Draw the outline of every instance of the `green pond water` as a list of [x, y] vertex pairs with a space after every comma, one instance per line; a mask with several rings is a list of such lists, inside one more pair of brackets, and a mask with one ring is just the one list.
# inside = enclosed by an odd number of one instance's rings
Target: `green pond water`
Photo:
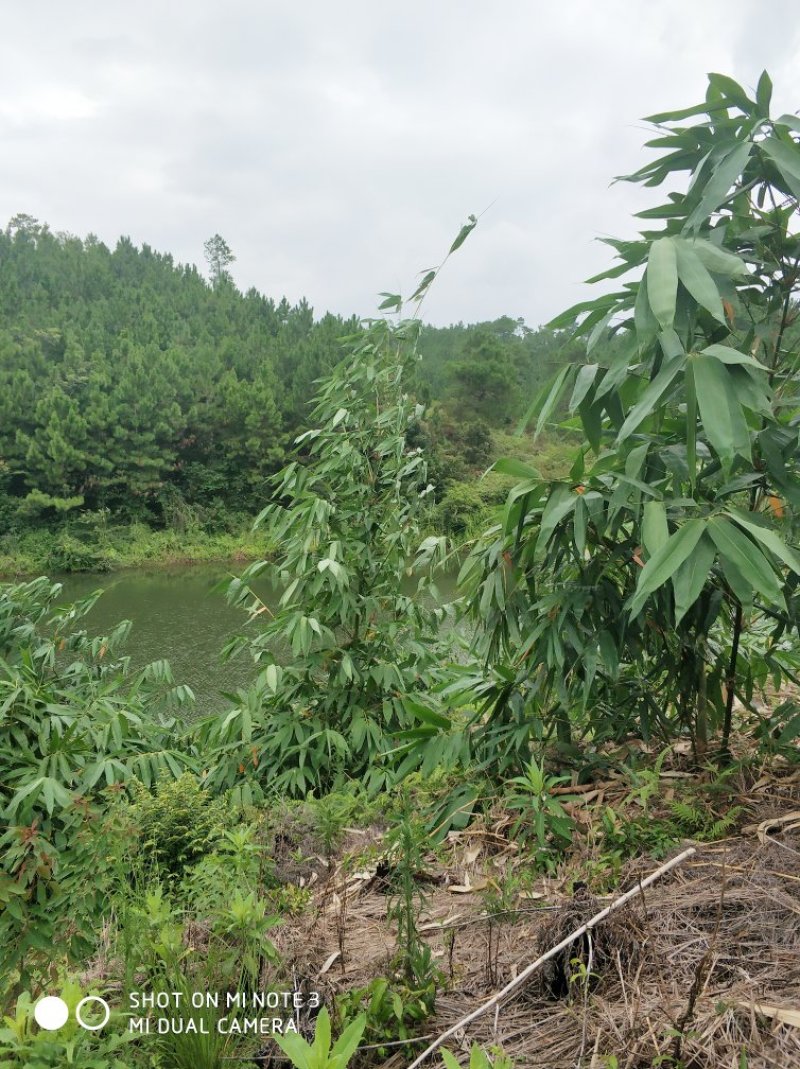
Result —
[[[220, 583], [236, 574], [236, 567], [217, 564], [126, 571], [115, 574], [84, 574], [62, 577], [65, 600], [74, 600], [102, 588], [103, 595], [86, 619], [86, 629], [95, 634], [105, 634], [123, 619], [131, 620], [133, 625], [126, 649], [135, 668], [154, 660], [167, 659], [172, 667], [176, 682], [190, 685], [196, 696], [194, 715], [208, 715], [228, 704], [221, 694], [246, 685], [256, 672], [252, 662], [245, 654], [224, 662], [220, 651], [234, 635], [252, 631], [246, 613], [227, 604], [224, 593], [216, 589]], [[447, 577], [437, 584], [445, 597], [454, 596], [455, 581]], [[274, 604], [280, 594], [261, 588], [259, 594], [267, 604]]]

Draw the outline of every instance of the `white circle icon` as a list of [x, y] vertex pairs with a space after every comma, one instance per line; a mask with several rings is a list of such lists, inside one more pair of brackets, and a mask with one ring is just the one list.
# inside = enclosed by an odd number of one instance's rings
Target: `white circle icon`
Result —
[[[80, 1026], [87, 1030], [94, 1031], [103, 1028], [107, 1023], [110, 1017], [111, 1011], [107, 1002], [98, 996], [93, 996], [89, 995], [82, 998], [76, 1007], [75, 1013], [76, 1019]], [[98, 1023], [86, 1023], [81, 1016], [81, 1011], [84, 1006], [92, 1002], [97, 1003], [104, 1009], [104, 1018]]]
[[34, 1017], [38, 1025], [43, 1029], [50, 1031], [58, 1030], [67, 1022], [69, 1015], [69, 1010], [65, 1001], [57, 996], [45, 996], [37, 1001], [34, 1011]]

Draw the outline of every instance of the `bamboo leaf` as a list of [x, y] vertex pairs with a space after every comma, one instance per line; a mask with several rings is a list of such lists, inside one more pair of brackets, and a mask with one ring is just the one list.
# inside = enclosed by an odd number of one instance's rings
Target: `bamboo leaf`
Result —
[[676, 241], [678, 277], [683, 285], [700, 306], [704, 308], [721, 323], [726, 324], [723, 306], [716, 284], [701, 260], [688, 243]]
[[473, 215], [468, 216], [468, 223], [461, 228], [457, 236], [453, 242], [449, 250], [449, 254], [451, 254], [461, 247], [461, 246], [477, 224], [477, 218]]
[[535, 414], [537, 417], [534, 438], [538, 437], [561, 398], [568, 384], [570, 377], [576, 373], [575, 365], [566, 365], [557, 375], [551, 384], [547, 384], [537, 396], [520, 423], [517, 433], [522, 433]]
[[425, 275], [417, 288], [410, 298], [412, 300], [416, 300], [422, 296], [430, 286], [436, 276], [436, 270], [430, 270]]
[[537, 553], [543, 551], [556, 526], [562, 521], [575, 506], [578, 495], [574, 494], [565, 484], [558, 484], [553, 490], [548, 500], [543, 513], [536, 549]]
[[722, 557], [729, 561], [750, 587], [771, 602], [785, 609], [785, 604], [775, 571], [757, 545], [726, 517], [716, 516], [708, 522], [708, 531]]
[[696, 228], [708, 219], [722, 204], [727, 198], [736, 181], [742, 173], [749, 159], [753, 146], [751, 141], [735, 145], [712, 170], [711, 176], [706, 184], [699, 202], [686, 221], [684, 230]]
[[738, 107], [746, 114], [752, 114], [754, 102], [749, 99], [742, 86], [729, 76], [711, 72], [708, 76], [710, 86]]
[[703, 264], [710, 272], [731, 277], [747, 276], [750, 272], [746, 264], [740, 257], [721, 248], [712, 242], [702, 238], [697, 237], [676, 239], [680, 244], [690, 247], [696, 254]]
[[763, 116], [768, 118], [771, 101], [773, 88], [773, 84], [767, 71], [764, 70], [759, 79], [756, 92], [756, 102]]
[[638, 615], [648, 597], [672, 578], [672, 576], [693, 551], [702, 536], [706, 526], [706, 521], [699, 519], [691, 519], [671, 535], [668, 539], [646, 564], [639, 576], [636, 590], [628, 605], [632, 620]]
[[795, 198], [800, 199], [800, 145], [794, 142], [790, 144], [771, 135], [760, 143], [760, 147], [765, 151], [777, 166], [792, 194]]
[[659, 551], [669, 538], [669, 534], [665, 504], [661, 501], [647, 501], [643, 508], [642, 535], [644, 546], [651, 558]]
[[402, 299], [401, 295], [395, 294], [382, 293], [379, 295], [385, 298], [378, 306], [379, 310], [399, 309], [402, 304]]
[[714, 357], [724, 363], [730, 365], [742, 365], [749, 366], [763, 372], [767, 372], [767, 368], [754, 358], [722, 344], [713, 344], [703, 349], [701, 353]]
[[515, 458], [500, 458], [492, 465], [490, 470], [502, 475], [511, 476], [517, 478], [538, 480], [541, 479], [540, 473], [533, 467]]
[[648, 296], [647, 283], [647, 273], [645, 272], [638, 286], [634, 307], [634, 325], [640, 346], [642, 346], [656, 335], [658, 331], [658, 324], [651, 310]]
[[750, 457], [750, 434], [745, 417], [728, 372], [723, 363], [713, 356], [698, 353], [692, 360], [696, 394], [702, 427], [709, 442], [727, 469], [737, 453], [746, 457]]
[[698, 598], [709, 576], [716, 554], [716, 547], [705, 532], [691, 554], [679, 567], [672, 579], [675, 598], [675, 625], [677, 626]]
[[582, 402], [591, 388], [595, 380], [599, 365], [595, 363], [581, 366], [577, 374], [574, 390], [569, 405], [569, 411], [573, 412]]
[[673, 326], [676, 308], [678, 275], [676, 247], [672, 239], [667, 237], [654, 241], [649, 252], [647, 271], [647, 290], [650, 307], [661, 328], [665, 330]]
[[750, 533], [765, 548], [781, 560], [796, 574], [800, 574], [800, 556], [789, 546], [784, 542], [776, 532], [757, 523], [752, 519], [744, 515], [738, 510], [729, 510], [728, 513], [738, 525]]
[[625, 440], [653, 410], [685, 364], [685, 358], [679, 358], [668, 363], [663, 366], [656, 377], [648, 384], [639, 400], [630, 411], [619, 432], [617, 439], [617, 445]]

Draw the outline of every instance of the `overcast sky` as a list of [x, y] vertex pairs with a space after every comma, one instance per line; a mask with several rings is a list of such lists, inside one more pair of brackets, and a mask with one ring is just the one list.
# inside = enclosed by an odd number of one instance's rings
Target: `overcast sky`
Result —
[[449, 265], [426, 304], [426, 319], [437, 324], [513, 315], [535, 326], [587, 294], [580, 281], [610, 263], [611, 251], [595, 239], [632, 234], [631, 212], [657, 201], [658, 192], [609, 181], [645, 161], [643, 115], [695, 103], [704, 95], [706, 71], [721, 71], [752, 87], [765, 66], [775, 81], [775, 112], [800, 110], [800, 7], [789, 0], [760, 5], [750, 0], [495, 0], [404, 0], [403, 4], [361, 0], [274, 2], [267, 0], [137, 0], [123, 3], [110, 0], [4, 0], [0, 44], [0, 226], [19, 211], [80, 236], [92, 231], [112, 247], [120, 233], [203, 267], [203, 241], [219, 231], [237, 256], [232, 272], [239, 288], [254, 286], [273, 297], [308, 298], [317, 312], [373, 314], [380, 290], [410, 292], [416, 272], [439, 261], [468, 213], [482, 214], [479, 227]]

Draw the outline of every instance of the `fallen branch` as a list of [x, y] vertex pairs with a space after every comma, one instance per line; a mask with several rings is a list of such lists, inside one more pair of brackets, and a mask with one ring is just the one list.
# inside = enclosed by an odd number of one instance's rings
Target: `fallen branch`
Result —
[[696, 853], [696, 848], [690, 847], [652, 873], [594, 916], [586, 923], [525, 968], [519, 975], [493, 996], [444, 1032], [432, 1043], [409, 1065], [407, 1069], [416, 1069], [449, 1038], [499, 1004], [513, 991], [519, 987], [540, 967], [593, 928], [613, 912], [625, 904], [646, 888]]

